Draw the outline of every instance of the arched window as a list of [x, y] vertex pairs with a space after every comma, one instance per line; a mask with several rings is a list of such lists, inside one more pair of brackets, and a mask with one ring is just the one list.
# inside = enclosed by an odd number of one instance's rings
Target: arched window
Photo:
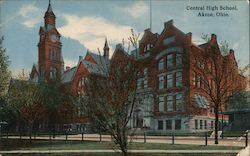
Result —
[[51, 79], [55, 79], [57, 74], [57, 69], [54, 67], [50, 67], [50, 76], [49, 74], [50, 78]]
[[153, 44], [147, 44], [146, 46], [145, 44], [144, 51], [144, 52], [148, 52], [152, 47], [153, 49]]

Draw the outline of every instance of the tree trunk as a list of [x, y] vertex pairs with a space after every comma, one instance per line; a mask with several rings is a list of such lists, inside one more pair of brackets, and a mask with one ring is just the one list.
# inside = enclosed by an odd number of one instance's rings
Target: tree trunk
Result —
[[219, 115], [218, 108], [218, 104], [215, 104], [215, 139], [214, 137], [215, 141], [215, 144], [218, 144], [218, 125]]
[[33, 125], [33, 121], [30, 121], [29, 124], [29, 138], [31, 144], [32, 138], [32, 131]]
[[122, 146], [121, 147], [123, 155], [123, 156], [127, 156], [127, 140], [126, 131], [123, 127], [121, 135], [121, 139], [122, 141], [121, 142]]

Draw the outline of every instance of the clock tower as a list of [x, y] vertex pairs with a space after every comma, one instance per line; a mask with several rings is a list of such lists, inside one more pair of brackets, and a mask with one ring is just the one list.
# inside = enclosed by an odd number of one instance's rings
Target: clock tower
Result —
[[50, 1], [49, 2], [48, 8], [45, 13], [44, 20], [44, 26], [41, 26], [39, 32], [40, 40], [39, 38], [38, 49], [38, 56], [39, 76], [40, 80], [44, 80], [49, 81], [55, 79], [60, 79], [63, 72], [64, 66], [64, 64], [61, 50], [62, 46], [61, 42], [60, 41], [60, 35], [56, 28], [56, 17], [52, 10], [52, 7]]

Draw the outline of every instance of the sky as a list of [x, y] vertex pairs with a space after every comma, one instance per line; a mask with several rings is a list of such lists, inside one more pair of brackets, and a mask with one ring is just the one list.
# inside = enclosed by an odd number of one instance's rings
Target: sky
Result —
[[[138, 33], [143, 34], [144, 30], [150, 27], [150, 0], [67, 0], [51, 0], [52, 9], [56, 16], [56, 26], [59, 32], [62, 36], [62, 49], [65, 65], [72, 67], [76, 65], [78, 61], [78, 57], [86, 54], [87, 49], [93, 52], [98, 52], [97, 48], [102, 49], [104, 45], [105, 37], [107, 37], [110, 48], [111, 54], [114, 50], [116, 44], [120, 43], [124, 40], [126, 44], [131, 33], [131, 29]], [[176, 1], [168, 0], [151, 0], [152, 22], [152, 32], [161, 34], [165, 22], [173, 19], [174, 25], [185, 33], [192, 32], [192, 39], [194, 43], [199, 44], [204, 42], [201, 38], [202, 34], [206, 34], [210, 35], [213, 33], [217, 35], [217, 40], [219, 43], [223, 41], [228, 42], [230, 48], [234, 49], [236, 58], [240, 67], [246, 66], [249, 62], [249, 2], [245, 0], [232, 1], [228, 0], [223, 1], [181, 0]], [[4, 41], [3, 45], [11, 61], [10, 68], [14, 75], [21, 72], [23, 68], [26, 72], [30, 72], [32, 65], [38, 61], [38, 50], [37, 45], [39, 38], [38, 32], [44, 21], [44, 14], [47, 9], [49, 0], [0, 0], [0, 31], [4, 36]], [[187, 7], [201, 7], [214, 6], [223, 8], [236, 6], [237, 10], [207, 10], [203, 11], [193, 10], [188, 10]], [[222, 16], [204, 17], [198, 16], [198, 12], [211, 13], [216, 14], [217, 12], [226, 13], [230, 16]]]

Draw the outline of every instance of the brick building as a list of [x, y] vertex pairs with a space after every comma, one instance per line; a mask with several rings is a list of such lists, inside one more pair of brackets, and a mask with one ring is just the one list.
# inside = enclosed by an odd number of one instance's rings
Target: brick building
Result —
[[[139, 43], [139, 48], [131, 53], [139, 61], [146, 62], [146, 66], [137, 82], [138, 94], [144, 97], [144, 99], [135, 110], [132, 118], [129, 124], [130, 127], [148, 127], [148, 130], [160, 132], [171, 132], [174, 130], [180, 132], [195, 132], [209, 130], [213, 129], [214, 125], [214, 117], [213, 108], [209, 107], [210, 100], [204, 93], [205, 86], [201, 77], [195, 71], [206, 68], [203, 63], [196, 60], [199, 56], [204, 54], [211, 44], [217, 45], [216, 35], [211, 35], [211, 40], [206, 43], [201, 45], [197, 45], [192, 42], [192, 34], [183, 32], [174, 26], [172, 20], [164, 23], [164, 28], [161, 34], [153, 33], [148, 29], [146, 29]], [[38, 45], [38, 64], [33, 66], [31, 74], [31, 79], [37, 82], [40, 80], [47, 80], [59, 78], [63, 84], [64, 91], [76, 95], [84, 91], [84, 80], [91, 74], [103, 74], [99, 67], [104, 63], [109, 64], [109, 48], [106, 39], [103, 50], [103, 56], [98, 55], [88, 51], [85, 57], [79, 56], [79, 60], [77, 66], [71, 68], [67, 66], [64, 71], [64, 64], [61, 50], [62, 44], [60, 41], [60, 35], [56, 28], [56, 18], [52, 10], [50, 3], [44, 17], [44, 26], [41, 27], [39, 32], [40, 38]], [[231, 50], [227, 56], [220, 55], [220, 59], [229, 59], [230, 65], [233, 70], [231, 83], [235, 84], [236, 89], [240, 83], [240, 88], [244, 89], [246, 85], [245, 78], [238, 74], [237, 62], [235, 60], [234, 52]], [[118, 51], [124, 53], [122, 46], [118, 44], [115, 50], [114, 55]], [[79, 112], [79, 123], [85, 123], [84, 115]], [[221, 106], [222, 111], [226, 109], [226, 103]], [[127, 53], [121, 56], [126, 57]]]
[[[153, 33], [148, 29], [146, 29], [142, 38], [139, 43], [139, 49], [132, 54], [139, 60], [149, 60], [148, 67], [144, 68], [144, 73], [141, 79], [139, 79], [137, 85], [140, 93], [144, 95], [146, 104], [141, 107], [135, 116], [140, 118], [135, 121], [132, 126], [142, 125], [148, 127], [153, 131], [164, 132], [171, 132], [174, 130], [178, 132], [195, 132], [211, 130], [214, 128], [215, 118], [214, 109], [210, 98], [206, 93], [207, 85], [204, 76], [208, 75], [208, 68], [202, 61], [203, 56], [210, 52], [209, 50], [213, 45], [219, 49], [216, 37], [213, 33], [210, 40], [206, 43], [201, 45], [197, 45], [192, 42], [192, 33], [184, 33], [173, 25], [173, 21], [171, 20], [164, 23], [164, 28], [161, 34]], [[223, 61], [227, 60], [228, 64], [226, 70], [231, 71], [228, 80], [225, 75], [222, 80], [231, 84], [228, 89], [225, 98], [231, 95], [235, 90], [244, 90], [246, 86], [246, 79], [238, 73], [238, 68], [237, 63], [235, 60], [234, 51], [230, 50], [229, 54], [225, 56], [221, 55], [220, 50], [218, 56], [218, 67], [223, 65]], [[222, 113], [227, 109], [227, 102], [222, 102], [222, 104], [219, 108]], [[227, 121], [229, 117], [225, 117], [224, 120]], [[222, 120], [221, 114], [218, 119]]]

